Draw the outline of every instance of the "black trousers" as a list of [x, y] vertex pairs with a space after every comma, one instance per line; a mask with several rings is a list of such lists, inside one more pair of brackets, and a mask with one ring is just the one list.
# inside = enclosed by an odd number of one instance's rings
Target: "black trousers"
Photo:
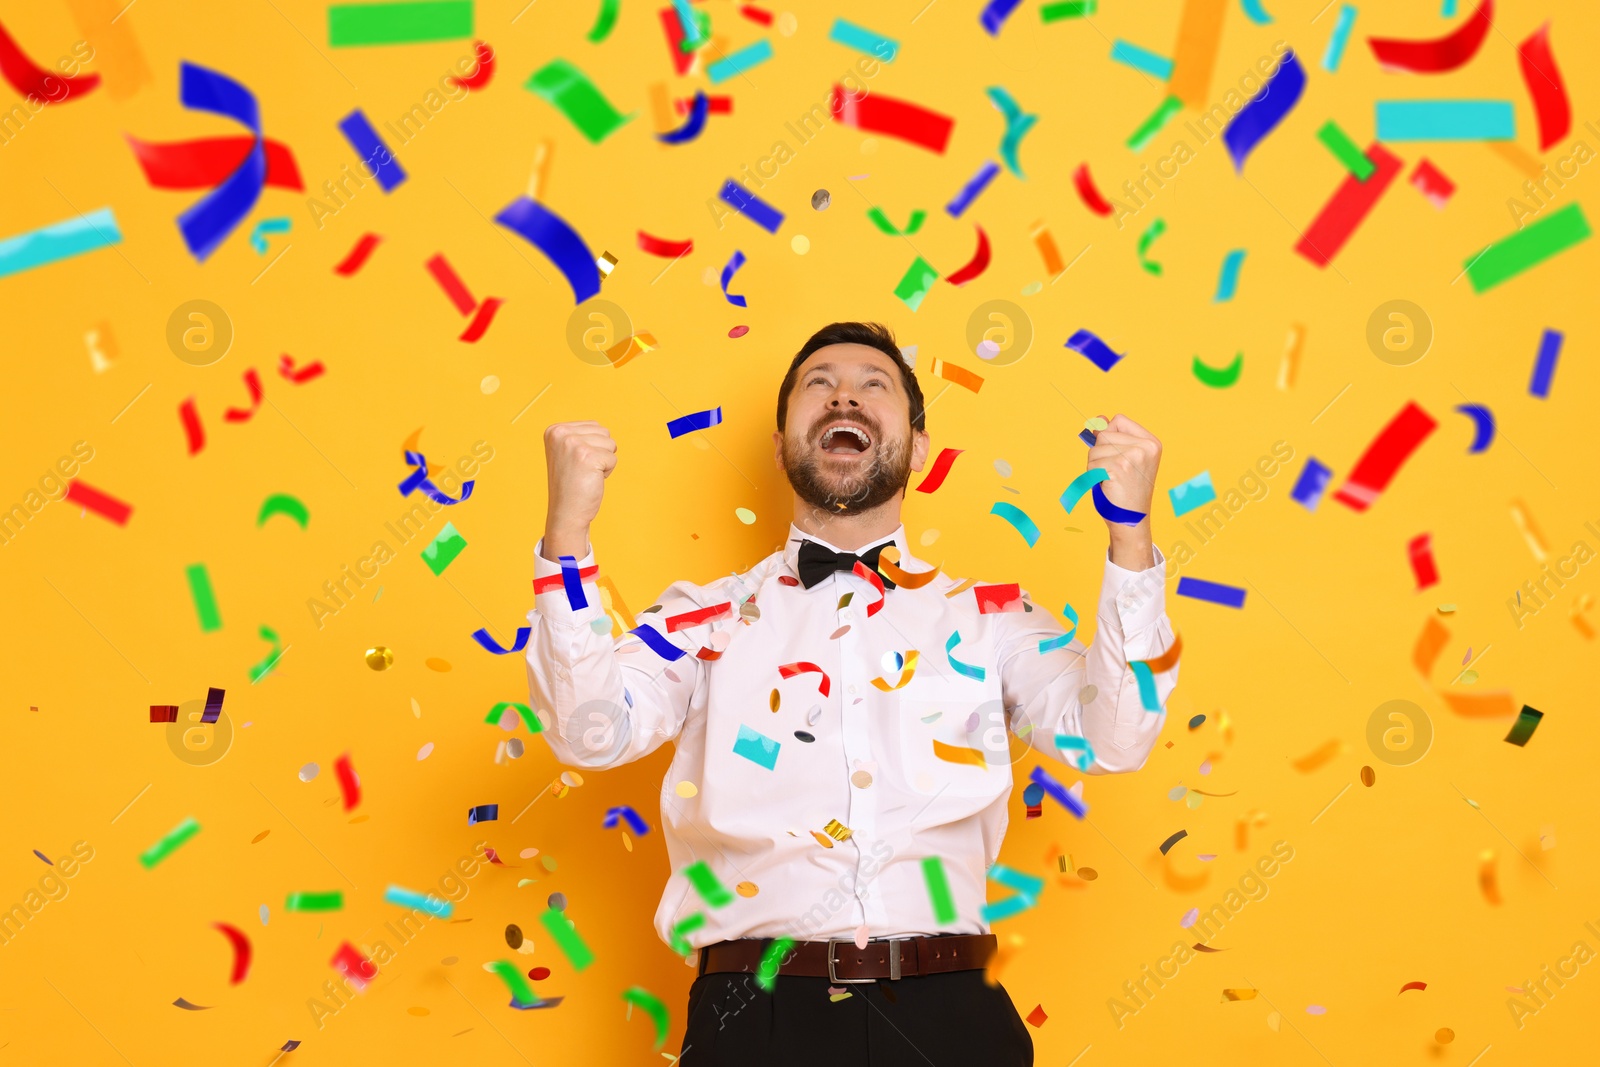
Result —
[[758, 988], [752, 973], [715, 973], [698, 977], [690, 989], [685, 1037], [680, 1060], [682, 1067], [782, 1067], [817, 1064], [826, 1067], [1032, 1067], [1032, 1037], [1003, 986], [987, 986], [982, 969], [841, 986], [853, 995], [837, 1002], [830, 1001], [827, 978], [778, 976], [771, 994]]

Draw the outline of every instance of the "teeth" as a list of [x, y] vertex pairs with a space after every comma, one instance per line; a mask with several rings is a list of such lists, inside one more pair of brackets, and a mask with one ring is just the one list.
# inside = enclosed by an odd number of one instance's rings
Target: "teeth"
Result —
[[851, 425], [840, 424], [829, 428], [824, 434], [824, 443], [835, 433], [852, 433], [861, 444], [863, 450], [869, 446], [870, 442], [865, 432]]

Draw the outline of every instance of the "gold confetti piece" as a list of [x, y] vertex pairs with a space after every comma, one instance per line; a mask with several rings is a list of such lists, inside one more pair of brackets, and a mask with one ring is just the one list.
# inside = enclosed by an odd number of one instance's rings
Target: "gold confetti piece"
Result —
[[769, 701], [769, 705], [772, 713], [776, 713], [779, 711], [781, 699], [780, 692], [777, 688], [771, 690]]
[[1095, 869], [1088, 867], [1082, 867], [1077, 870], [1077, 876], [1084, 881], [1095, 881], [1098, 877], [1098, 873]]
[[596, 259], [596, 266], [600, 270], [603, 280], [607, 279], [611, 274], [619, 262], [616, 257], [607, 251], [603, 251], [601, 255]]
[[258, 843], [269, 835], [271, 831], [270, 829], [264, 831], [257, 835], [252, 840], [252, 844]]
[[1006, 941], [998, 945], [985, 968], [984, 981], [991, 987], [997, 986], [1004, 971], [1015, 957], [1023, 944], [1023, 940], [1020, 935], [1010, 934]]
[[375, 671], [382, 671], [393, 665], [394, 657], [392, 650], [385, 646], [375, 646], [366, 650], [365, 657], [367, 665]]
[[1305, 327], [1301, 324], [1292, 324], [1287, 335], [1284, 352], [1277, 381], [1277, 388], [1281, 391], [1286, 391], [1293, 386], [1297, 373], [1305, 338]]
[[[652, 350], [659, 345], [653, 334], [646, 332], [639, 332], [606, 350], [606, 356], [614, 368], [621, 367], [636, 356]], [[704, 448], [709, 448], [709, 444], [697, 436], [693, 439]]]
[[420, 719], [421, 715], [421, 710], [420, 703], [415, 698], [411, 698], [411, 707], [414, 717]]
[[811, 834], [818, 843], [824, 847], [830, 849], [834, 848], [834, 840], [827, 835], [817, 831], [810, 831]]
[[1362, 766], [1360, 773], [1360, 778], [1364, 786], [1370, 787], [1374, 785], [1375, 781], [1375, 770], [1370, 766]]
[[1592, 604], [1593, 599], [1591, 594], [1585, 593], [1578, 599], [1571, 612], [1571, 621], [1575, 627], [1586, 640], [1594, 640], [1595, 632], [1584, 617]]
[[452, 665], [446, 660], [437, 657], [425, 659], [425, 665], [430, 669], [442, 673], [452, 671]]
[[1252, 1000], [1256, 998], [1258, 990], [1251, 988], [1226, 988], [1221, 991], [1225, 1001], [1237, 1001]]
[[1321, 767], [1337, 755], [1343, 750], [1343, 740], [1335, 739], [1325, 743], [1306, 755], [1290, 762], [1297, 771], [1303, 773], [1309, 773]]
[[1532, 519], [1524, 504], [1519, 500], [1514, 500], [1510, 507], [1511, 516], [1525, 540], [1536, 562], [1544, 563], [1547, 557], [1547, 549], [1544, 537]]
[[1281, 1031], [1282, 1015], [1274, 1009], [1268, 1016], [1266, 1021], [1269, 1028], [1276, 1033]]
[[824, 830], [827, 834], [835, 840], [842, 842], [849, 839], [852, 835], [853, 831], [834, 818], [825, 825]]
[[1453, 1030], [1449, 1028], [1441, 1028], [1436, 1032], [1435, 1037], [1436, 1042], [1442, 1045], [1451, 1043], [1455, 1039], [1455, 1034]]
[[1439, 605], [1436, 610], [1441, 614], [1447, 614], [1454, 613], [1457, 609], [1457, 605], [1452, 603]]
[[845, 991], [844, 992], [834, 993], [830, 993], [829, 997], [830, 1001], [836, 1003], [852, 996], [851, 992]]
[[755, 896], [759, 893], [759, 888], [755, 883], [748, 881], [742, 881], [736, 885], [735, 890], [741, 897], [751, 898]]
[[1258, 810], [1250, 813], [1240, 819], [1236, 825], [1236, 846], [1239, 851], [1243, 851], [1247, 849], [1250, 828], [1262, 828], [1269, 822], [1268, 817], [1265, 813]]
[[627, 851], [632, 852], [633, 850], [633, 842], [631, 837], [626, 831], [622, 831], [621, 834], [622, 841]]
[[[529, 198], [536, 201], [540, 200], [546, 190], [549, 168], [553, 157], [554, 141], [546, 139], [540, 142], [535, 150], [532, 170], [527, 188], [527, 194]], [[665, 92], [664, 84], [661, 91]]]
[[1490, 904], [1498, 905], [1502, 902], [1497, 885], [1496, 864], [1495, 852], [1491, 849], [1486, 849], [1480, 855], [1480, 863], [1479, 876], [1480, 887], [1486, 899]]
[[676, 783], [675, 791], [678, 796], [685, 799], [692, 798], [697, 795], [698, 789], [695, 783], [685, 780]]

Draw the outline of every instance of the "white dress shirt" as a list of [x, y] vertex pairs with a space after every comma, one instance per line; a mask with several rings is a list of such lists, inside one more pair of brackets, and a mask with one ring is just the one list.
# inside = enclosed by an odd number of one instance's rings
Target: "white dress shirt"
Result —
[[[1129, 660], [1157, 659], [1175, 640], [1165, 612], [1165, 559], [1140, 573], [1106, 562], [1092, 647], [1078, 640], [1041, 654], [1039, 644], [1066, 632], [1060, 617], [1023, 596], [1023, 610], [982, 613], [972, 584], [942, 574], [920, 588], [888, 588], [876, 613], [879, 591], [857, 574], [837, 571], [809, 590], [798, 584], [797, 555], [802, 538], [835, 548], [791, 525], [788, 543], [749, 570], [704, 585], [676, 581], [636, 620], [687, 654], [670, 662], [632, 632], [613, 640], [593, 577], [582, 583], [588, 606], [574, 611], [562, 586], [536, 593], [526, 651], [531, 695], [556, 758], [570, 766], [607, 769], [639, 759], [671, 740], [676, 753], [660, 792], [661, 825], [673, 871], [654, 919], [659, 935], [670, 944], [674, 926], [702, 911], [706, 921], [684, 939], [694, 947], [737, 938], [851, 939], [863, 925], [870, 938], [982, 932], [987, 871], [1001, 849], [1015, 762], [1025, 774], [1043, 753], [1057, 760], [1074, 754], [1056, 747], [1058, 733], [1086, 739], [1095, 757], [1089, 773], [1127, 772], [1141, 768], [1157, 740], [1166, 712], [1145, 710]], [[940, 856], [958, 918], [937, 923], [922, 860]], [[703, 860], [727, 890], [750, 882], [720, 907], [709, 906], [682, 871]], [[892, 535], [902, 569], [915, 574], [933, 566], [910, 554], [902, 525]], [[720, 616], [695, 626], [668, 617], [727, 603]], [[561, 574], [560, 564], [544, 558], [542, 539], [536, 549], [535, 579]], [[1154, 675], [1161, 707], [1177, 682], [1177, 667]], [[1083, 777], [1072, 765], [1049, 763], [1044, 769], [1068, 786]], [[910, 682], [893, 689], [904, 677], [893, 655], [919, 652]], [[827, 676], [806, 670], [784, 679], [779, 667], [798, 662], [816, 664]], [[834, 820], [850, 831], [845, 840], [825, 835]], [[594, 566], [592, 549], [578, 567]]]

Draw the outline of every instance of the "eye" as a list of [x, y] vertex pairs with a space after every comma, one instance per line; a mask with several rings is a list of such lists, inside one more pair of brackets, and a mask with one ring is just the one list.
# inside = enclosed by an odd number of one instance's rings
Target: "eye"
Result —
[[825, 383], [825, 379], [820, 376], [815, 376], [807, 382], [807, 385], [814, 384], [821, 382]]

